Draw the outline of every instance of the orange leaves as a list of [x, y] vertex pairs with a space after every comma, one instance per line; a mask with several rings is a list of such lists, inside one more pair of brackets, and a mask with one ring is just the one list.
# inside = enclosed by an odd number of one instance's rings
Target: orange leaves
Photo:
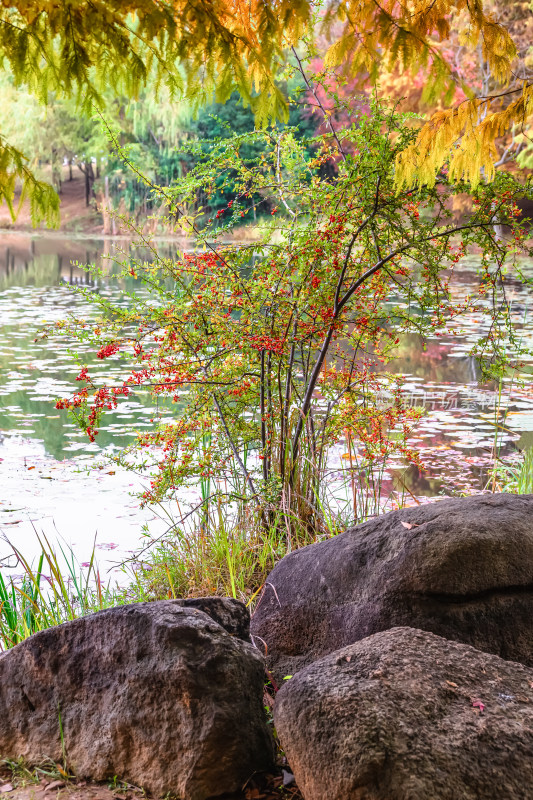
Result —
[[[513, 63], [517, 56], [517, 47], [509, 31], [500, 21], [508, 4], [502, 3], [502, 13], [490, 13], [494, 2], [468, 2], [464, 0], [411, 0], [402, 3], [390, 2], [375, 3], [371, 0], [349, 0], [344, 4], [345, 22], [342, 34], [330, 47], [326, 61], [329, 67], [344, 65], [352, 75], [368, 73], [375, 79], [385, 77], [380, 86], [395, 98], [407, 98], [409, 108], [419, 111], [421, 103], [440, 107], [422, 129], [416, 142], [398, 157], [396, 187], [434, 185], [436, 174], [449, 157], [451, 179], [463, 179], [476, 186], [482, 173], [490, 180], [494, 175], [494, 164], [498, 159], [494, 141], [512, 129], [513, 124], [521, 125], [533, 109], [531, 94], [533, 87], [516, 81]], [[474, 52], [478, 47], [491, 80], [489, 98], [474, 98], [454, 55], [459, 49]], [[325, 28], [333, 32], [336, 16], [331, 6], [325, 18]], [[450, 109], [442, 108], [460, 94], [466, 99], [459, 106]], [[509, 87], [509, 102], [502, 102], [497, 86]], [[444, 50], [440, 42], [451, 41], [451, 46]], [[480, 60], [478, 53], [473, 59], [477, 65]], [[494, 105], [490, 96], [493, 92], [496, 98]], [[513, 37], [519, 33], [513, 27]], [[466, 58], [461, 51], [461, 62]]]
[[[49, 91], [78, 98], [89, 110], [99, 101], [103, 88], [112, 88], [117, 94], [135, 97], [146, 84], [148, 73], [155, 71], [157, 83], [166, 83], [171, 94], [186, 92], [193, 104], [200, 104], [214, 92], [221, 101], [237, 89], [254, 110], [259, 127], [277, 118], [287, 119], [287, 100], [275, 81], [286, 64], [286, 48], [298, 44], [304, 34], [312, 32], [316, 5], [308, 0], [174, 0], [165, 4], [155, 0], [126, 0], [122, 2], [69, 0], [59, 3], [44, 3], [40, 0], [18, 0], [0, 7], [0, 53], [19, 83], [27, 85], [45, 101]], [[409, 74], [409, 93], [418, 74], [417, 98], [422, 89], [424, 102], [450, 101], [458, 86], [467, 92], [465, 81], [458, 77], [456, 66], [440, 43], [448, 42], [453, 32], [460, 33], [462, 45], [472, 49], [478, 46], [495, 82], [505, 86], [512, 78], [517, 48], [509, 32], [480, 0], [381, 0], [327, 0], [322, 6], [322, 27], [332, 41], [325, 60], [328, 69], [343, 65], [352, 76], [388, 74], [387, 80], [400, 84]], [[504, 110], [492, 111], [485, 116], [476, 101], [468, 101], [464, 109], [446, 111], [444, 117], [434, 117], [424, 129], [416, 146], [398, 163], [398, 185], [431, 182], [444, 159], [453, 150], [451, 174], [475, 182], [483, 169], [490, 175], [495, 158], [494, 139], [531, 112], [530, 87], [526, 86]], [[57, 219], [58, 198], [23, 169], [23, 155], [4, 144], [0, 149], [0, 161], [10, 167], [0, 170], [0, 196], [12, 204], [15, 178], [23, 179], [32, 199], [35, 220], [48, 215], [51, 223]], [[462, 146], [454, 150], [457, 139], [462, 137]]]
[[331, 46], [325, 63], [331, 67], [345, 62], [352, 74], [365, 70], [376, 76], [378, 68], [390, 71], [397, 64], [401, 71], [415, 72], [431, 65], [429, 78], [441, 92], [445, 85], [453, 81], [454, 66], [446, 63], [437, 45], [435, 34], [441, 42], [450, 38], [452, 24], [460, 13], [464, 14], [463, 44], [472, 48], [482, 41], [484, 59], [488, 62], [498, 80], [504, 82], [509, 78], [516, 48], [507, 30], [490, 14], [485, 13], [482, 2], [469, 3], [465, 0], [412, 0], [402, 3], [392, 1], [376, 3], [371, 0], [348, 0], [343, 6], [343, 16], [337, 5], [330, 3], [324, 18], [324, 28], [331, 32], [340, 15], [345, 23], [342, 34]]

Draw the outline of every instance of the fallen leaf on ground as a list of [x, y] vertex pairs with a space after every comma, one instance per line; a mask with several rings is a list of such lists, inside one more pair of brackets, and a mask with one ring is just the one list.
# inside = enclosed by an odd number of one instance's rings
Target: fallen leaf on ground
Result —
[[52, 783], [49, 783], [45, 790], [45, 792], [50, 792], [54, 790], [55, 789], [62, 789], [65, 784], [65, 781], [59, 781], [61, 780], [57, 781], [52, 781]]
[[64, 781], [60, 780], [57, 780], [52, 782], [47, 785], [44, 791], [46, 792], [51, 791], [55, 789], [63, 788], [65, 785]]
[[0, 793], [7, 793], [13, 791], [14, 789], [13, 785], [11, 783], [7, 783], [2, 786], [0, 786]]

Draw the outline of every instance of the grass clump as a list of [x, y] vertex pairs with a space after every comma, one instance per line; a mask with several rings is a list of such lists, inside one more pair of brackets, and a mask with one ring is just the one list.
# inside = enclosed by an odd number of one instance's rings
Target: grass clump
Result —
[[523, 495], [526, 494], [533, 494], [533, 448], [520, 452], [519, 459], [511, 462], [507, 462], [499, 460], [491, 472], [490, 479], [490, 483], [492, 491], [504, 492]]
[[103, 584], [95, 559], [94, 549], [88, 566], [84, 568], [77, 564], [72, 550], [60, 548], [60, 556], [45, 537], [38, 537], [42, 552], [35, 568], [17, 548], [11, 545], [14, 554], [23, 573], [21, 581], [6, 581], [0, 572], [0, 650], [6, 650], [36, 632], [102, 609], [124, 603], [126, 592]]
[[392, 488], [387, 496], [385, 488], [388, 477], [384, 468], [373, 474], [372, 480], [350, 461], [350, 467], [341, 466], [334, 489], [333, 484], [316, 496], [316, 511], [313, 525], [305, 518], [290, 514], [289, 508], [271, 513], [268, 525], [255, 506], [242, 498], [226, 504], [203, 487], [204, 500], [194, 512], [183, 515], [178, 521], [170, 520], [169, 528], [161, 538], [148, 541], [144, 548], [123, 565], [126, 580], [123, 586], [104, 584], [93, 553], [87, 566], [80, 566], [70, 548], [59, 545], [57, 551], [45, 536], [37, 537], [42, 551], [35, 566], [12, 544], [11, 549], [22, 572], [22, 579], [6, 581], [0, 572], [0, 651], [12, 647], [34, 633], [96, 611], [129, 603], [171, 598], [217, 595], [234, 597], [253, 607], [272, 569], [284, 556], [298, 548], [324, 540], [391, 507], [400, 507], [410, 498]]
[[171, 534], [155, 544], [144, 560], [135, 562], [132, 569], [133, 581], [130, 593], [140, 599], [158, 599], [164, 597], [189, 597], [213, 595], [231, 596], [246, 603], [252, 603], [275, 564], [288, 553], [295, 549], [321, 540], [342, 530], [338, 522], [313, 530], [301, 525], [288, 525], [285, 530], [275, 524], [266, 529], [254, 513], [244, 511], [234, 517], [221, 513], [207, 523], [196, 520], [186, 527], [174, 530]]

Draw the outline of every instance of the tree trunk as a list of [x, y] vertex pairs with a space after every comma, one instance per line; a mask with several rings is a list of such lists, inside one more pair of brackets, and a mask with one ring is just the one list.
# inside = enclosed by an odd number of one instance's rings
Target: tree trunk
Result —
[[112, 228], [110, 201], [109, 194], [109, 177], [106, 175], [104, 179], [104, 195], [102, 204], [103, 230], [104, 235], [110, 235]]
[[90, 161], [86, 161], [83, 169], [82, 170], [85, 176], [85, 198], [86, 206], [89, 206], [91, 204], [91, 200], [94, 199], [94, 185], [95, 177], [92, 164]]

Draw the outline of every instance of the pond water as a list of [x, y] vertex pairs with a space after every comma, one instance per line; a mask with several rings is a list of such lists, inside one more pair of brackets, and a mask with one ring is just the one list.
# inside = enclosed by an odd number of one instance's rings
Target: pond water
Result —
[[[36, 339], [43, 326], [73, 312], [87, 319], [95, 318], [95, 310], [83, 296], [72, 291], [72, 286], [88, 281], [87, 275], [75, 262], [103, 264], [105, 277], [98, 290], [117, 301], [127, 283], [112, 279], [114, 257], [121, 260], [128, 249], [128, 242], [57, 236], [31, 236], [11, 233], [0, 235], [0, 509], [0, 535], [31, 557], [39, 552], [38, 535], [47, 537], [51, 542], [72, 546], [80, 562], [87, 561], [95, 543], [98, 560], [103, 571], [110, 570], [142, 544], [143, 526], [148, 526], [152, 536], [165, 531], [168, 522], [152, 511], [139, 509], [135, 494], [142, 489], [144, 480], [116, 467], [102, 466], [98, 457], [127, 443], [131, 430], [150, 426], [152, 410], [141, 394], [120, 405], [93, 445], [55, 405], [56, 397], [69, 395], [78, 369], [62, 340]], [[403, 479], [412, 500], [483, 487], [497, 424], [502, 423], [505, 408], [505, 430], [499, 429], [499, 441], [505, 453], [512, 446], [527, 447], [533, 444], [533, 393], [528, 386], [519, 389], [506, 387], [499, 401], [496, 386], [478, 386], [479, 368], [467, 352], [479, 330], [480, 321], [473, 317], [464, 324], [462, 335], [422, 342], [418, 336], [404, 337], [393, 371], [404, 374], [407, 400], [428, 410], [412, 442], [423, 451], [424, 472], [411, 468]], [[522, 335], [530, 336], [527, 320], [529, 292], [519, 281], [508, 278], [508, 293], [517, 319], [526, 320]], [[457, 290], [467, 292], [475, 277], [466, 265], [459, 275]], [[0, 539], [0, 565], [7, 571], [17, 566], [8, 557], [10, 546]], [[166, 257], [174, 254], [177, 245], [161, 241], [157, 246]], [[114, 363], [107, 361], [102, 366], [109, 375]]]
[[[113, 419], [101, 428], [97, 443], [93, 443], [62, 413], [55, 410], [55, 399], [71, 393], [77, 369], [65, 341], [58, 339], [36, 339], [45, 324], [63, 319], [72, 312], [89, 320], [97, 315], [92, 305], [71, 288], [88, 283], [87, 273], [75, 263], [98, 263], [110, 277], [100, 283], [99, 292], [119, 301], [124, 284], [110, 278], [114, 268], [113, 258], [123, 259], [128, 249], [128, 242], [83, 238], [45, 237], [39, 238], [11, 234], [0, 236], [0, 487], [0, 564], [10, 574], [17, 574], [16, 560], [9, 557], [10, 543], [31, 559], [41, 551], [37, 536], [45, 537], [55, 546], [72, 547], [81, 564], [88, 561], [94, 546], [101, 569], [106, 573], [142, 543], [142, 527], [149, 524], [151, 536], [165, 531], [169, 521], [147, 510], [141, 511], [135, 496], [143, 488], [143, 480], [120, 468], [102, 464], [99, 455], [118, 449], [131, 440], [131, 426], [141, 429], [150, 425], [151, 410], [139, 396], [121, 405]], [[175, 246], [160, 242], [159, 247], [165, 255], [170, 255]], [[104, 362], [108, 376], [114, 365], [110, 362]], [[76, 343], [76, 350], [83, 358], [83, 348]]]

